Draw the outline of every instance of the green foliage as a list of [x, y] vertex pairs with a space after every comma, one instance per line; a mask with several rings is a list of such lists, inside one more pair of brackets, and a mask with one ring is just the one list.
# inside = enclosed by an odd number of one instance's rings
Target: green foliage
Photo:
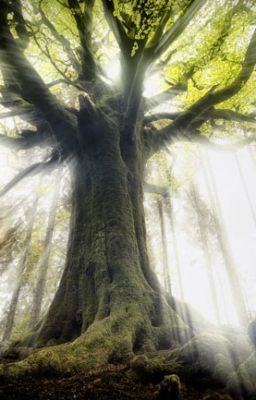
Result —
[[152, 156], [148, 163], [147, 170], [147, 175], [146, 179], [148, 183], [152, 183], [152, 184], [156, 183], [162, 186], [170, 187], [174, 191], [178, 188], [179, 182], [176, 177], [173, 173], [171, 165], [172, 155], [164, 151], [162, 151]]
[[[187, 82], [187, 92], [180, 97], [182, 107], [188, 107], [204, 95], [212, 88], [220, 89], [225, 87], [231, 83], [240, 71], [242, 61], [249, 43], [249, 39], [252, 33], [252, 20], [255, 20], [256, 15], [254, 11], [245, 6], [244, 2], [240, 2], [236, 7], [231, 2], [219, 7], [217, 12], [210, 9], [208, 15], [202, 13], [200, 22], [186, 29], [184, 33], [170, 48], [169, 53], [172, 55], [168, 64], [164, 70], [167, 80], [174, 84], [183, 82]], [[239, 93], [221, 104], [221, 108], [234, 108], [241, 110], [241, 112], [248, 112], [248, 104], [251, 104], [254, 91], [252, 89], [255, 85], [255, 72], [251, 77], [249, 82], [245, 86]], [[195, 38], [192, 48], [191, 46], [191, 35]]]
[[126, 1], [115, 1], [115, 7], [114, 16], [118, 18], [122, 24], [128, 36], [133, 42], [131, 56], [134, 56], [141, 46], [144, 47], [151, 47], [157, 44], [162, 35], [184, 12], [192, 2], [189, 0], [185, 0], [177, 2], [174, 2], [170, 0], [162, 0], [158, 1], [150, 0], [128, 0]]

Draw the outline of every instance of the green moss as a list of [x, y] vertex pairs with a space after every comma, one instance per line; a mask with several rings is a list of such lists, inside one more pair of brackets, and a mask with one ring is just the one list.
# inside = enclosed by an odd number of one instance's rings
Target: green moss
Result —
[[247, 360], [240, 365], [236, 372], [231, 374], [227, 384], [227, 387], [231, 393], [234, 393], [235, 395], [239, 395], [243, 393], [246, 399], [256, 399], [256, 357], [253, 353]]
[[163, 380], [160, 385], [159, 392], [157, 395], [156, 400], [165, 400], [169, 399], [174, 400], [181, 400], [182, 398], [181, 388], [181, 384], [179, 376], [175, 374], [170, 374], [172, 375], [165, 376]]
[[159, 356], [152, 358], [154, 359], [150, 359], [145, 355], [139, 355], [135, 357], [134, 357], [130, 364], [131, 369], [132, 369], [141, 380], [146, 381], [157, 381], [161, 380], [164, 374], [164, 357]]
[[203, 400], [232, 400], [232, 399], [229, 395], [225, 394], [224, 395], [217, 393], [211, 393], [213, 394], [209, 394], [203, 397]]
[[224, 383], [222, 384], [226, 384], [229, 375], [233, 373], [235, 367], [231, 357], [229, 356], [228, 358], [227, 354], [217, 353], [215, 357], [216, 364], [213, 376], [215, 380]]
[[130, 363], [131, 368], [141, 380], [147, 381], [160, 382], [163, 378], [166, 375], [179, 373], [183, 368], [181, 362], [177, 362], [176, 354], [175, 356], [173, 352], [171, 357], [170, 352], [166, 352], [156, 353], [157, 352], [146, 355], [142, 354], [134, 357]]

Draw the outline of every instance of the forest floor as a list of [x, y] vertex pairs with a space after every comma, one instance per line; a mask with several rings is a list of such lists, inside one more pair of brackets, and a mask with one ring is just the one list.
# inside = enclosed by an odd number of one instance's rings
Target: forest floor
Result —
[[[0, 380], [0, 400], [7, 400], [81, 400], [124, 400], [128, 399], [137, 400], [156, 400], [159, 387], [159, 382], [143, 382], [137, 378], [131, 372], [127, 366], [123, 365], [114, 366], [110, 365], [104, 368], [95, 370], [88, 373], [80, 373], [70, 377], [25, 377], [15, 380]], [[222, 392], [214, 389], [201, 386], [195, 386], [187, 382], [182, 382], [182, 400], [210, 400], [231, 399]]]

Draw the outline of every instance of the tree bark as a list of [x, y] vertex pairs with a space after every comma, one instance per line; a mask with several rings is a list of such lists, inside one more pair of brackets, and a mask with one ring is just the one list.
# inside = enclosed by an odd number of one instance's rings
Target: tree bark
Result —
[[142, 154], [138, 157], [139, 150], [135, 141], [131, 143], [131, 147], [124, 160], [121, 150], [118, 130], [108, 129], [106, 124], [105, 128], [97, 138], [97, 147], [92, 140], [86, 151], [86, 156], [77, 156], [73, 166], [73, 191], [70, 236], [66, 265], [58, 290], [46, 316], [35, 335], [30, 339], [30, 345], [43, 346], [47, 344], [67, 342], [86, 332], [88, 336], [92, 326], [98, 322], [110, 324], [113, 337], [117, 336], [125, 342], [125, 352], [130, 354], [139, 350], [162, 348], [169, 347], [173, 340], [183, 341], [187, 334], [187, 327], [174, 311], [168, 306], [161, 294], [157, 280], [148, 263], [143, 205], [143, 193]]

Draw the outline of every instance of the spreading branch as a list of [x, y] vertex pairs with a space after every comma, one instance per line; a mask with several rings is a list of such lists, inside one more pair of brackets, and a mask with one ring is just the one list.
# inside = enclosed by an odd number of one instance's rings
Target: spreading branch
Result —
[[[12, 75], [15, 76], [15, 80], [16, 84], [15, 91], [21, 98], [35, 107], [49, 124], [53, 133], [57, 140], [61, 142], [66, 135], [74, 135], [74, 130], [76, 126], [76, 121], [73, 115], [68, 112], [58, 103], [56, 99], [51, 93], [36, 70], [32, 66], [25, 56], [22, 50], [11, 34], [7, 20], [8, 14], [8, 6], [0, 13], [0, 38], [1, 62], [1, 68], [5, 69], [8, 68], [12, 71]], [[6, 81], [6, 86], [13, 85], [13, 82]]]
[[[191, 129], [199, 128], [203, 123], [212, 118], [221, 118], [225, 119], [236, 118], [241, 120], [241, 116], [231, 110], [227, 111], [228, 110], [217, 110], [212, 107], [226, 100], [238, 93], [243, 87], [249, 79], [254, 69], [256, 62], [256, 29], [255, 29], [246, 52], [240, 72], [231, 84], [222, 89], [215, 91], [216, 87], [211, 88], [208, 93], [199, 100], [187, 110], [179, 114], [173, 123], [163, 128], [157, 132], [153, 129], [145, 130], [145, 142], [148, 149], [151, 153], [157, 151], [172, 141], [173, 137], [183, 137], [188, 134]], [[248, 117], [244, 116], [244, 121], [250, 122], [254, 122], [254, 118], [249, 117], [250, 121], [248, 121]]]
[[80, 48], [81, 70], [79, 78], [83, 81], [89, 82], [94, 81], [98, 79], [98, 70], [99, 68], [93, 54], [92, 45], [92, 13], [95, 1], [96, 0], [85, 0], [85, 9], [84, 14], [81, 9], [79, 1], [75, 0], [68, 0], [68, 4], [72, 14], [76, 23], [80, 41]]
[[163, 196], [164, 198], [168, 197], [169, 193], [168, 192], [168, 188], [164, 186], [161, 186], [144, 182], [144, 183], [143, 187], [145, 192], [148, 193], [153, 194], [157, 194]]
[[116, 39], [118, 45], [121, 51], [123, 57], [125, 58], [131, 54], [132, 46], [133, 46], [133, 42], [127, 35], [123, 26], [117, 17], [114, 16], [114, 2], [111, 0], [102, 0], [103, 7], [106, 20], [107, 20], [108, 24]]
[[155, 95], [150, 97], [149, 99], [146, 99], [146, 104], [148, 109], [152, 109], [156, 107], [160, 104], [167, 101], [171, 100], [174, 97], [178, 95], [187, 91], [187, 84], [185, 83], [177, 83], [166, 90]]
[[26, 168], [20, 172], [6, 185], [4, 187], [0, 192], [0, 197], [4, 196], [6, 194], [20, 182], [29, 176], [34, 176], [41, 172], [45, 173], [50, 171], [57, 167], [61, 161], [58, 152], [53, 152], [53, 154], [49, 160], [47, 161], [39, 162], [32, 165]]
[[7, 72], [6, 69], [3, 68], [2, 72], [5, 84], [7, 85], [1, 87], [0, 90], [1, 97], [0, 100], [0, 105], [1, 105], [9, 110], [0, 114], [2, 118], [7, 118], [13, 116], [17, 116], [26, 122], [28, 122], [32, 125], [36, 126], [44, 121], [44, 117], [43, 117], [42, 113], [31, 104], [26, 101], [24, 101], [19, 93], [19, 88], [15, 86], [14, 82], [12, 79], [12, 75], [10, 71]]
[[18, 38], [19, 46], [23, 49], [24, 49], [28, 46], [29, 42], [29, 35], [26, 27], [26, 23], [23, 17], [21, 1], [19, 0], [14, 1], [16, 2], [10, 2], [8, 6], [10, 10], [13, 14], [13, 20], [16, 33], [17, 34], [19, 39]]
[[243, 122], [252, 123], [252, 124], [256, 123], [256, 114], [253, 113], [246, 115], [240, 113], [229, 109], [218, 109], [212, 108], [207, 111], [194, 120], [189, 126], [189, 130], [197, 129], [201, 127], [206, 121], [215, 122], [215, 120], [225, 120], [231, 122]]
[[19, 116], [25, 113], [25, 111], [23, 110], [11, 110], [13, 111], [9, 111], [0, 113], [0, 119], [3, 119], [13, 117]]
[[19, 137], [11, 137], [6, 135], [0, 134], [0, 145], [1, 145], [8, 148], [16, 150], [23, 150], [28, 149], [44, 144], [49, 143], [51, 140], [51, 136], [48, 135], [47, 132], [38, 132], [27, 130], [22, 130]]
[[241, 140], [236, 141], [232, 143], [219, 143], [211, 141], [208, 137], [201, 135], [199, 131], [193, 134], [187, 135], [183, 137], [179, 136], [179, 140], [183, 141], [187, 141], [201, 144], [208, 147], [223, 151], [234, 151], [239, 149], [250, 144], [255, 141], [255, 138], [245, 138]]
[[192, 0], [190, 4], [185, 11], [183, 15], [179, 18], [177, 20], [172, 26], [169, 31], [164, 34], [159, 42], [156, 46], [153, 53], [153, 59], [155, 60], [159, 58], [182, 33], [188, 25], [189, 23], [199, 11], [206, 2], [203, 0]]
[[160, 113], [152, 114], [145, 116], [144, 121], [144, 125], [150, 124], [150, 123], [165, 119], [171, 120], [175, 120], [180, 114], [179, 112], [169, 113], [171, 112], [162, 112]]
[[246, 52], [245, 55], [241, 70], [233, 82], [225, 88], [215, 91], [215, 87], [213, 88], [204, 96], [198, 101], [188, 110], [182, 115], [177, 123], [178, 127], [183, 128], [187, 127], [193, 120], [208, 110], [215, 105], [227, 100], [239, 92], [250, 78], [255, 66], [256, 62], [256, 29], [255, 29]]
[[[166, 147], [168, 143], [169, 144], [180, 142], [199, 143], [219, 150], [228, 151], [233, 151], [245, 146], [255, 141], [255, 138], [246, 138], [230, 143], [222, 143], [214, 142], [209, 138], [204, 135], [202, 135], [199, 129], [191, 129], [182, 131], [178, 131], [173, 128], [173, 124], [171, 124], [160, 131], [152, 127], [144, 129], [144, 139], [148, 157], [152, 156], [152, 155]], [[164, 132], [164, 137], [162, 132]]]
[[63, 76], [62, 77], [61, 79], [57, 79], [53, 84], [46, 84], [47, 88], [49, 88], [55, 85], [55, 84], [64, 83], [75, 87], [79, 90], [83, 90], [82, 86], [79, 83], [79, 79], [73, 80], [67, 75], [67, 67], [63, 72], [63, 69], [59, 67], [57, 62], [56, 62], [52, 56], [50, 51], [46, 39], [44, 47], [41, 44], [37, 37], [36, 33], [34, 31], [33, 33], [33, 37], [38, 48], [40, 50], [43, 55], [45, 55], [59, 75]]
[[64, 51], [65, 51], [69, 58], [71, 64], [74, 69], [79, 73], [80, 69], [80, 65], [75, 54], [72, 49], [68, 40], [62, 35], [58, 32], [54, 25], [46, 16], [42, 8], [41, 3], [42, 5], [42, 0], [41, 0], [39, 4], [39, 10], [42, 20], [42, 21], [48, 28], [55, 39], [61, 44]]
[[246, 115], [239, 113], [229, 109], [214, 109], [207, 112], [205, 116], [207, 120], [211, 119], [215, 120], [216, 119], [221, 119], [231, 121], [241, 122], [256, 123], [256, 114], [252, 113], [253, 114]]

